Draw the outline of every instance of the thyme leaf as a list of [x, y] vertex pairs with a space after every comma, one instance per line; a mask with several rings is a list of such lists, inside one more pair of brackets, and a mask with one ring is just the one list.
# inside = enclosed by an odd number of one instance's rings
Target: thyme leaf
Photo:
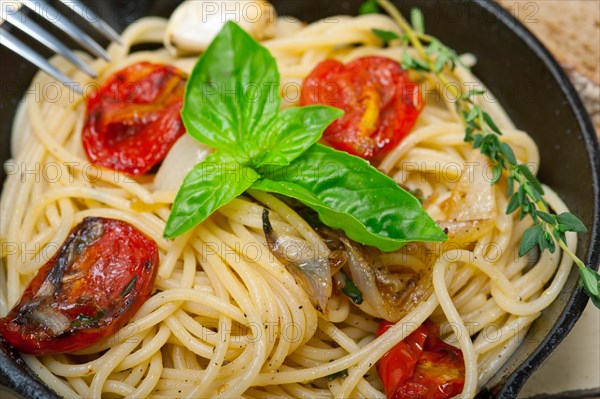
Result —
[[368, 0], [363, 3], [360, 6], [358, 14], [361, 15], [370, 14], [374, 14], [379, 13], [380, 9], [377, 0]]

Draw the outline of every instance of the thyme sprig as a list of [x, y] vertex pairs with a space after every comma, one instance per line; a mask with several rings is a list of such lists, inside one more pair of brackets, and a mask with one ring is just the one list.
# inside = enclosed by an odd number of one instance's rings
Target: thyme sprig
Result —
[[[500, 139], [502, 133], [491, 116], [473, 101], [476, 97], [484, 94], [483, 90], [471, 90], [463, 94], [453, 83], [453, 72], [458, 64], [462, 64], [456, 52], [434, 37], [425, 34], [423, 14], [417, 9], [411, 10], [411, 23], [409, 24], [396, 7], [389, 0], [376, 0], [378, 6], [384, 9], [400, 27], [402, 35], [386, 31], [373, 31], [386, 43], [394, 39], [400, 39], [403, 44], [410, 44], [416, 51], [419, 57], [414, 57], [405, 51], [402, 60], [402, 67], [422, 73], [433, 73], [447, 91], [453, 95], [457, 113], [465, 127], [464, 141], [471, 144], [490, 160], [493, 168], [492, 184], [497, 183], [503, 176], [507, 176], [508, 203], [506, 213], [510, 214], [519, 210], [521, 219], [529, 216], [535, 224], [524, 232], [519, 247], [519, 256], [523, 256], [537, 246], [542, 253], [546, 249], [554, 254], [557, 244], [577, 265], [580, 275], [580, 285], [592, 300], [596, 307], [600, 308], [600, 275], [576, 256], [566, 244], [566, 232], [582, 233], [588, 230], [578, 217], [569, 212], [556, 214], [551, 211], [540, 182], [527, 165], [518, 162], [511, 147]], [[373, 10], [374, 0], [370, 0], [368, 9]]]

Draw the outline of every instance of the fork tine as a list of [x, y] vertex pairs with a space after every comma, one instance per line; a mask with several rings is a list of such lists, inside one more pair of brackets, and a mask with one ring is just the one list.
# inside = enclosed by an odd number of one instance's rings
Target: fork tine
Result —
[[103, 34], [107, 39], [112, 40], [122, 45], [122, 40], [120, 35], [107, 23], [99, 17], [93, 11], [78, 0], [60, 0], [61, 2], [83, 18], [89, 23], [95, 27], [97, 31]]
[[0, 26], [0, 44], [20, 55], [47, 73], [54, 78], [62, 82], [66, 86], [73, 90], [78, 94], [83, 95], [82, 88], [45, 59], [25, 44], [11, 34], [5, 29]]
[[15, 15], [12, 14], [5, 17], [6, 21], [34, 38], [55, 52], [63, 56], [91, 77], [97, 77], [97, 73], [80, 59], [66, 46], [51, 35], [36, 23], [31, 20], [27, 20], [27, 23], [23, 22], [26, 19], [19, 16], [20, 12]]
[[[111, 56], [97, 43], [90, 37], [76, 26], [65, 18], [55, 9], [43, 0], [36, 0], [36, 2], [32, 0], [21, 0], [23, 4], [50, 22], [58, 27], [90, 52], [95, 55], [109, 61]], [[51, 18], [48, 14], [60, 16], [55, 19]], [[35, 2], [42, 3], [43, 7], [38, 6]]]

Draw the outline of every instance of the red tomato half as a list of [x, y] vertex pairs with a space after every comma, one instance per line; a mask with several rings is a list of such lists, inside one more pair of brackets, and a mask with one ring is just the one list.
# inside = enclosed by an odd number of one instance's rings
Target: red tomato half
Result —
[[127, 223], [111, 219], [97, 218], [86, 218], [72, 230], [66, 241], [51, 260], [42, 267], [26, 289], [20, 301], [5, 318], [0, 319], [0, 334], [9, 343], [22, 352], [38, 355], [77, 351], [87, 347], [115, 333], [127, 323], [151, 294], [158, 263], [158, 250], [155, 242]]
[[323, 137], [335, 148], [369, 159], [392, 149], [406, 136], [413, 126], [423, 107], [420, 89], [414, 82], [410, 81], [407, 75], [396, 61], [383, 57], [370, 56], [358, 59], [345, 65], [335, 60], [326, 60], [319, 64], [303, 82], [300, 101], [302, 105], [325, 104], [344, 110], [345, 114], [326, 129]]
[[[377, 364], [377, 369], [385, 388], [387, 397], [391, 399], [448, 399], [460, 394], [463, 390], [465, 374], [465, 368], [461, 350], [445, 343], [440, 339], [437, 324], [427, 320], [424, 324], [398, 344], [382, 357]], [[395, 324], [384, 320], [381, 324], [377, 336], [382, 334]]]
[[130, 66], [114, 74], [95, 92], [87, 100], [87, 117], [82, 134], [83, 146], [91, 162], [97, 165], [124, 172], [130, 175], [143, 175], [164, 159], [169, 150], [175, 142], [185, 131], [180, 115], [186, 81], [185, 74], [173, 66], [151, 64], [147, 62], [142, 62]]

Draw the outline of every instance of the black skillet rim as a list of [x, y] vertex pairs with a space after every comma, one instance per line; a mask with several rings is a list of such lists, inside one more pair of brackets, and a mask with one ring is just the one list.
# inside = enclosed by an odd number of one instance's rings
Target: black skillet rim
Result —
[[[542, 62], [551, 73], [564, 95], [575, 116], [582, 134], [591, 168], [594, 192], [594, 221], [591, 230], [591, 239], [587, 254], [589, 263], [597, 267], [600, 260], [600, 147], [596, 138], [594, 128], [584, 107], [577, 93], [562, 69], [549, 52], [532, 33], [508, 12], [497, 4], [487, 0], [473, 0], [473, 3], [500, 21], [507, 28], [513, 31]], [[538, 346], [518, 368], [499, 384], [479, 393], [477, 398], [500, 397], [515, 397], [531, 374], [536, 370], [566, 336], [576, 323], [589, 299], [581, 289], [577, 288], [566, 304], [563, 311], [550, 332]], [[50, 390], [35, 377], [30, 374], [27, 367], [16, 352], [11, 350], [0, 338], [0, 383], [29, 398], [59, 398], [56, 394]]]
[[[548, 69], [561, 89], [570, 107], [573, 111], [581, 131], [591, 166], [594, 196], [594, 219], [590, 234], [590, 245], [586, 252], [588, 254], [587, 263], [597, 270], [600, 265], [600, 145], [596, 135], [595, 129], [585, 108], [577, 92], [562, 68], [548, 50], [525, 26], [506, 10], [496, 3], [488, 0], [474, 0], [474, 2], [487, 12], [493, 15], [522, 39]], [[498, 397], [507, 398], [514, 398], [534, 371], [541, 366], [544, 362], [568, 334], [579, 319], [589, 300], [587, 296], [579, 286], [577, 288], [566, 303], [563, 311], [549, 333], [523, 363], [498, 386], [491, 387], [477, 395], [478, 398]]]

